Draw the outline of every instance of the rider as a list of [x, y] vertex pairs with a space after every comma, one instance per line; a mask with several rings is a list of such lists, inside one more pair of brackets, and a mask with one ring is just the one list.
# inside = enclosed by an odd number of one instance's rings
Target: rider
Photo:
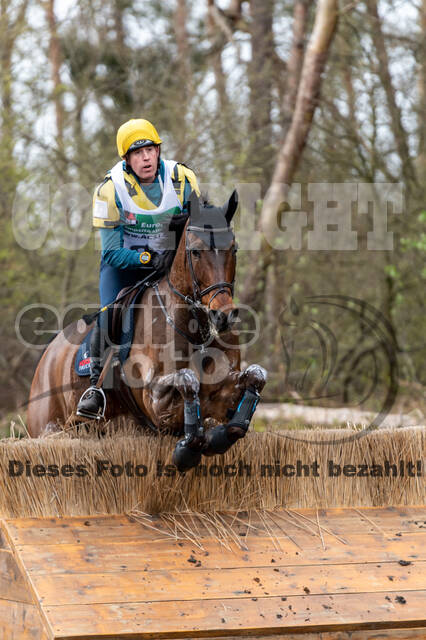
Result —
[[[102, 252], [101, 256], [99, 289], [102, 308], [112, 302], [123, 288], [134, 284], [151, 274], [160, 276], [168, 267], [174, 254], [170, 246], [169, 226], [172, 218], [186, 213], [189, 196], [193, 190], [200, 195], [195, 173], [183, 164], [161, 158], [161, 140], [154, 126], [146, 119], [131, 119], [120, 126], [117, 133], [117, 149], [121, 160], [106, 175], [103, 181], [95, 190], [93, 201], [93, 226], [100, 230]], [[102, 369], [102, 358], [108, 322], [107, 314], [101, 313], [93, 329], [90, 345], [91, 358], [90, 369], [90, 386], [81, 397], [77, 407], [77, 414], [89, 418], [95, 418], [104, 414], [106, 402], [104, 392], [96, 386]]]

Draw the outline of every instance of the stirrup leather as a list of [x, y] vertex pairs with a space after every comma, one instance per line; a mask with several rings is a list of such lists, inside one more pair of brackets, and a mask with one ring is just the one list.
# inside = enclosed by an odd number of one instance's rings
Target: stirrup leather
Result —
[[90, 419], [95, 419], [99, 420], [105, 418], [106, 402], [106, 397], [105, 393], [101, 387], [91, 386], [85, 390], [80, 399], [78, 405], [90, 391], [94, 391], [98, 392], [102, 395], [103, 401], [103, 405], [100, 412], [96, 414], [83, 410], [77, 408], [76, 415]]

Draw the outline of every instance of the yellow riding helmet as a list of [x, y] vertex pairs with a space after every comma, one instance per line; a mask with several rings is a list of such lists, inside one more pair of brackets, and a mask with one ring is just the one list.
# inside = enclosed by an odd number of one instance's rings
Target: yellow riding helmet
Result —
[[144, 146], [161, 144], [162, 142], [155, 128], [148, 120], [142, 119], [131, 119], [120, 126], [117, 132], [117, 148], [119, 156], [123, 158], [129, 150], [133, 150]]

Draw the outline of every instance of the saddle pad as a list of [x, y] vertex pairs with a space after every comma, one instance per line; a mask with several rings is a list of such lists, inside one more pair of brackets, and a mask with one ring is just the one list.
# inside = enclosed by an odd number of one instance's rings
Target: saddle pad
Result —
[[82, 342], [77, 352], [75, 360], [75, 369], [76, 373], [80, 376], [86, 376], [90, 375], [90, 341], [93, 329], [92, 328], [85, 337]]
[[[134, 310], [136, 305], [145, 291], [146, 287], [142, 287], [130, 304], [123, 312], [121, 320], [121, 330], [118, 354], [121, 364], [123, 364], [129, 355], [133, 339], [134, 327]], [[92, 328], [82, 342], [77, 352], [75, 360], [75, 370], [78, 375], [83, 377], [90, 375], [90, 343], [92, 332]]]

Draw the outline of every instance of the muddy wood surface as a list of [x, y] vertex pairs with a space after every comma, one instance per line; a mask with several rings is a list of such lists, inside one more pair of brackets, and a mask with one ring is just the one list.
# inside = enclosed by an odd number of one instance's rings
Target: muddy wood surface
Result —
[[83, 518], [8, 519], [2, 521], [3, 540], [3, 579], [0, 583], [0, 598], [14, 603], [8, 611], [0, 606], [0, 627], [4, 630], [20, 624], [21, 635], [4, 637], [65, 639], [110, 638], [177, 638], [262, 636], [320, 638], [331, 640], [351, 638], [424, 638], [426, 623], [426, 507], [401, 507], [393, 508], [305, 510], [281, 512], [267, 535], [259, 526], [260, 520], [240, 513], [234, 523], [235, 540], [225, 542], [194, 526], [188, 516], [185, 528], [193, 534], [171, 540], [159, 519], [152, 519], [150, 527], [127, 516], [98, 516]]

